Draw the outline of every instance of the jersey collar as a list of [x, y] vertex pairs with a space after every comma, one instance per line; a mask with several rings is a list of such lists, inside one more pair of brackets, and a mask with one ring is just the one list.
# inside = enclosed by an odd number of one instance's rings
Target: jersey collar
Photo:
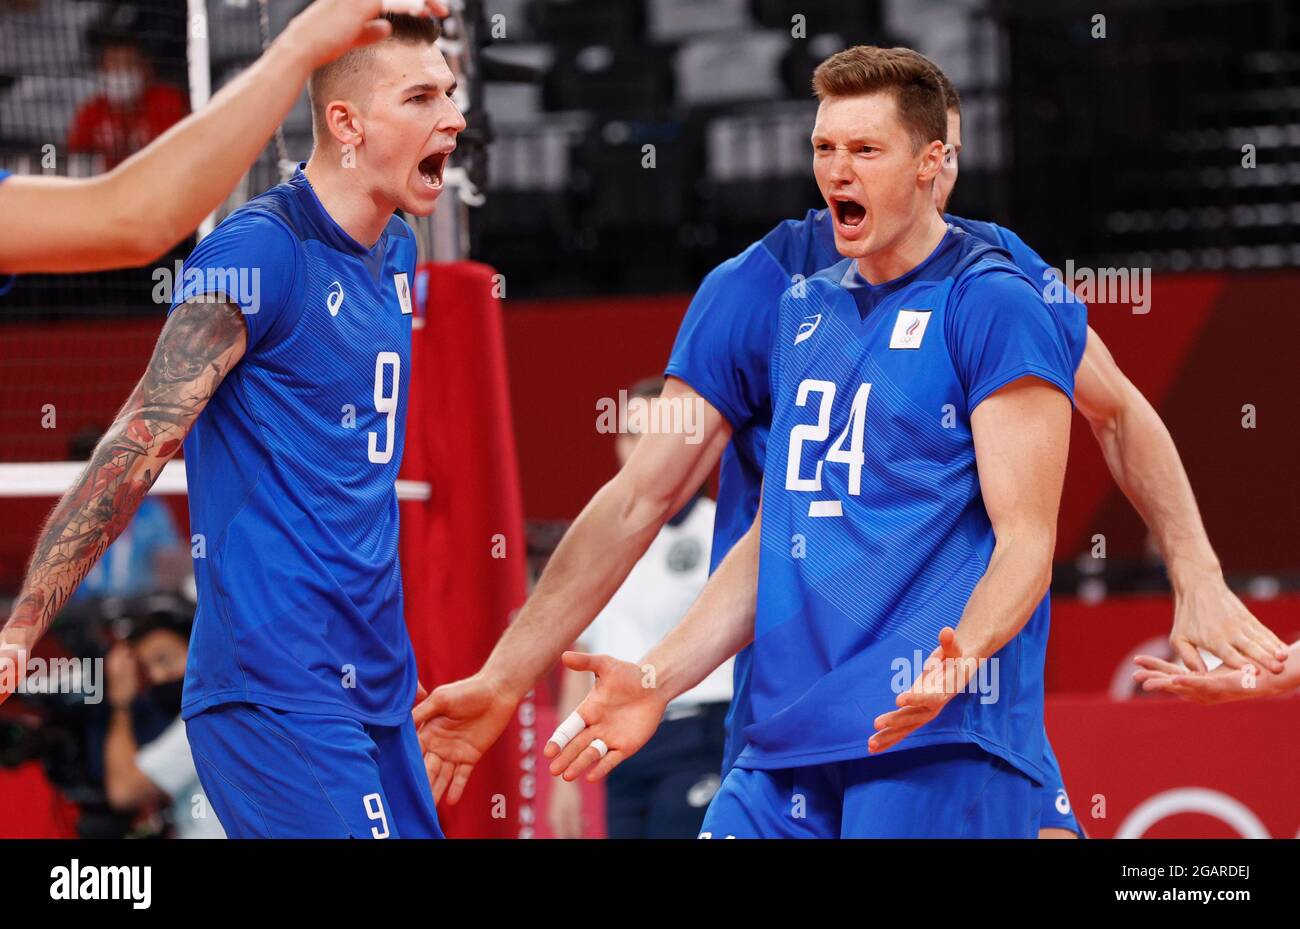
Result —
[[356, 240], [333, 219], [319, 199], [305, 173], [306, 162], [302, 162], [288, 183], [299, 193], [299, 197], [316, 237], [333, 249], [361, 260], [375, 277], [382, 266], [388, 243], [388, 229], [383, 231], [373, 248], [367, 248]]
[[948, 250], [959, 236], [965, 234], [950, 223], [944, 235], [928, 256], [918, 265], [896, 278], [872, 286], [860, 273], [856, 261], [850, 261], [840, 281], [841, 286], [854, 298], [860, 316], [864, 321], [871, 311], [885, 299], [918, 280], [925, 279], [929, 271]]

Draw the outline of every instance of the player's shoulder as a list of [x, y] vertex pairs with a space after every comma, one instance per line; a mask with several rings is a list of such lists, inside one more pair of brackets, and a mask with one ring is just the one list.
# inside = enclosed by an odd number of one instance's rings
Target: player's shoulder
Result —
[[262, 226], [277, 224], [300, 238], [306, 235], [306, 216], [301, 200], [301, 191], [297, 185], [290, 181], [275, 186], [252, 198], [231, 214], [228, 221], [236, 219]]
[[268, 254], [276, 254], [291, 250], [296, 251], [304, 237], [302, 223], [289, 197], [281, 189], [286, 185], [279, 185], [248, 201], [232, 212], [213, 231], [208, 238], [215, 243], [235, 237], [248, 240], [256, 247], [266, 250]]
[[982, 286], [995, 282], [1027, 278], [1011, 254], [999, 240], [991, 241], [960, 226], [952, 225], [953, 245], [951, 274], [957, 281], [958, 289], [969, 286], [977, 281], [983, 282]]
[[804, 218], [783, 220], [741, 252], [712, 269], [701, 284], [701, 289], [723, 287], [747, 290], [767, 290], [779, 284], [778, 294], [794, 281], [811, 276], [839, 257], [831, 250], [828, 254], [825, 240], [830, 233], [824, 221], [824, 211], [809, 210]]
[[784, 220], [773, 227], [758, 243], [766, 254], [790, 277], [797, 275], [807, 277], [838, 261], [840, 257], [834, 249], [834, 241], [827, 209], [815, 210], [809, 209], [803, 218]]
[[952, 275], [954, 279], [952, 305], [957, 312], [973, 307], [982, 310], [991, 311], [1006, 304], [1044, 303], [1034, 284], [1005, 247], [989, 243], [982, 238], [963, 232], [964, 240], [960, 242]]
[[1003, 235], [1007, 230], [995, 223], [956, 216], [951, 214], [944, 214], [944, 219], [949, 225], [962, 230], [980, 241], [994, 246], [1005, 247], [1006, 240]]
[[790, 276], [762, 242], [753, 243], [743, 251], [717, 265], [706, 274], [696, 291], [692, 306], [743, 305], [751, 308], [766, 301], [773, 304], [791, 280]]
[[945, 220], [955, 227], [961, 229], [970, 235], [991, 246], [1003, 249], [1009, 256], [1014, 264], [1032, 277], [1041, 268], [1047, 267], [1046, 262], [1014, 231], [998, 224], [945, 214]]

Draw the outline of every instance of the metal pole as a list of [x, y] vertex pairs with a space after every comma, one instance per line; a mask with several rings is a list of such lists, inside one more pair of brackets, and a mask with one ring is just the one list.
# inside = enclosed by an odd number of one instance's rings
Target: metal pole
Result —
[[[205, 0], [187, 0], [187, 61], [191, 112], [197, 112], [207, 104], [211, 96], [210, 55], [208, 21]], [[200, 241], [215, 228], [215, 212], [204, 219], [199, 228], [197, 235]]]

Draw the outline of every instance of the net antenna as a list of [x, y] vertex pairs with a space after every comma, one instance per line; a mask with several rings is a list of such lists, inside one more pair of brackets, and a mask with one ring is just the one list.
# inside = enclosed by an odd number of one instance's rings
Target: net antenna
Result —
[[[273, 142], [280, 183], [288, 181], [294, 174], [298, 163], [290, 158], [284, 134], [283, 121], [274, 129]], [[259, 37], [261, 49], [261, 54], [265, 54], [271, 45], [273, 39], [270, 22], [269, 0], [257, 0]]]
[[[209, 103], [211, 95], [210, 50], [206, 0], [187, 0], [186, 38], [190, 105], [191, 112], [197, 112]], [[200, 241], [215, 228], [217, 215], [215, 210], [203, 220], [197, 232], [197, 237]]]

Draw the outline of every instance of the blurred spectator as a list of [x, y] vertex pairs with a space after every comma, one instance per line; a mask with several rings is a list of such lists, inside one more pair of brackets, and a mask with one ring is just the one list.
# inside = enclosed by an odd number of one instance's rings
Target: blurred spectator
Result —
[[[131, 810], [168, 801], [176, 838], [225, 838], [224, 832], [200, 785], [190, 751], [183, 720], [179, 718], [188, 652], [189, 624], [183, 617], [159, 610], [135, 625], [126, 642], [119, 642], [108, 654], [105, 671], [111, 715], [105, 746], [105, 792], [114, 810]], [[136, 743], [131, 709], [139, 694], [141, 669], [149, 683], [148, 697], [175, 719], [158, 737], [141, 746]]]
[[[178, 590], [190, 567], [189, 557], [166, 504], [159, 497], [147, 496], [142, 502], [135, 516], [95, 565], [74, 593], [70, 601], [74, 603], [94, 597], [133, 597], [154, 592]], [[76, 461], [89, 461], [101, 436], [100, 429], [87, 429], [75, 435], [69, 444], [69, 459]]]
[[[606, 781], [606, 824], [608, 838], [696, 838], [707, 806], [720, 785], [725, 717], [732, 693], [732, 662], [728, 660], [698, 685], [669, 704], [661, 727], [639, 752], [615, 768]], [[715, 508], [714, 501], [698, 494], [668, 521], [623, 584], [578, 642], [576, 648], [638, 662], [684, 615], [707, 582]], [[553, 833], [560, 838], [578, 838], [584, 834], [580, 783], [554, 779], [547, 813]], [[556, 718], [565, 719], [592, 687], [591, 675], [564, 670]], [[629, 391], [628, 406], [648, 403], [662, 391], [662, 377], [640, 382]], [[616, 452], [620, 465], [626, 464], [640, 437], [630, 431], [616, 436]], [[636, 422], [631, 408], [628, 422]]]
[[96, 50], [98, 75], [102, 90], [79, 107], [69, 130], [67, 144], [72, 153], [98, 154], [104, 157], [106, 169], [110, 169], [146, 145], [187, 114], [188, 108], [185, 96], [177, 87], [156, 81], [151, 61], [138, 40], [128, 33], [113, 31], [91, 36], [90, 43]]

